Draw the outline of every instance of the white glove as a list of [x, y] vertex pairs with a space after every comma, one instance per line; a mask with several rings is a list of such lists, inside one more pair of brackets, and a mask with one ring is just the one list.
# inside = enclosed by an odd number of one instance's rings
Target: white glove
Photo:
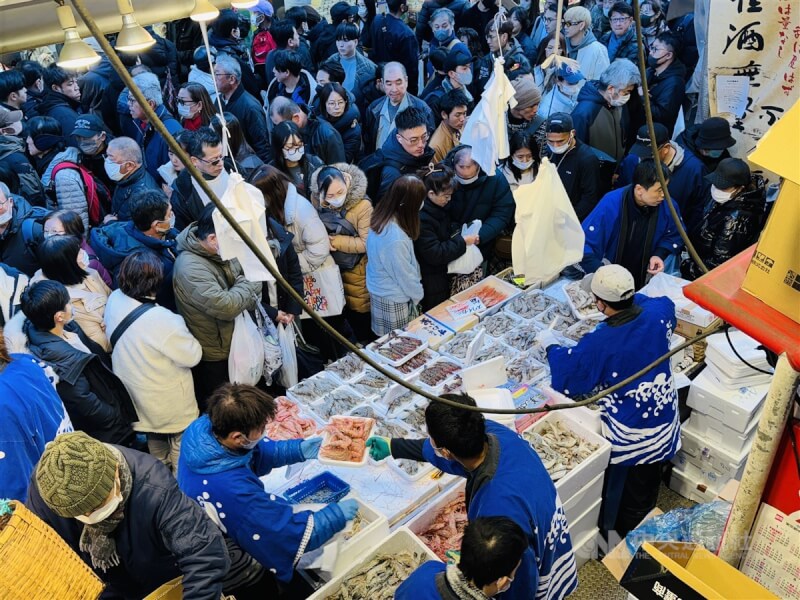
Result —
[[551, 329], [545, 329], [540, 332], [536, 335], [535, 340], [540, 346], [546, 349], [551, 345], [560, 345], [558, 339]]
[[583, 291], [591, 296], [593, 294], [591, 288], [591, 283], [595, 274], [596, 273], [589, 273], [581, 280], [580, 285]]

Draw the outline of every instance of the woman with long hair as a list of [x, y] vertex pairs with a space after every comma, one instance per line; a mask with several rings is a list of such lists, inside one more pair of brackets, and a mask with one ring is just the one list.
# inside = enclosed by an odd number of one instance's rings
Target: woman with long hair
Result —
[[319, 118], [328, 121], [341, 135], [344, 147], [347, 163], [356, 163], [361, 156], [361, 145], [362, 147], [360, 116], [358, 109], [350, 100], [350, 96], [343, 86], [337, 83], [329, 83], [324, 85], [319, 93], [320, 98], [319, 105]]
[[[239, 170], [244, 178], [247, 179], [251, 173], [264, 164], [252, 148], [247, 142], [244, 135], [241, 124], [236, 116], [225, 111], [224, 115], [225, 123], [230, 134], [228, 141], [228, 146]], [[223, 139], [223, 131], [222, 122], [219, 115], [215, 115], [211, 122], [211, 128]]]
[[111, 291], [96, 271], [88, 266], [88, 257], [86, 252], [81, 249], [81, 243], [76, 237], [64, 235], [47, 237], [38, 247], [38, 255], [41, 268], [31, 279], [31, 283], [46, 280], [57, 281], [65, 286], [69, 294], [75, 322], [79, 324], [86, 335], [109, 353], [111, 348], [105, 329], [103, 318], [107, 301]]
[[58, 210], [49, 214], [44, 224], [43, 231], [45, 238], [61, 235], [68, 235], [76, 237], [81, 243], [81, 249], [87, 253], [88, 259], [88, 267], [97, 271], [107, 286], [112, 287], [113, 283], [112, 276], [101, 262], [93, 249], [86, 240], [86, 232], [81, 217], [73, 211], [67, 210]]
[[556, 33], [554, 32], [546, 36], [539, 45], [537, 51], [536, 60], [533, 69], [533, 74], [535, 83], [542, 93], [550, 89], [554, 82], [553, 75], [556, 69], [553, 64], [545, 71], [542, 67], [542, 63], [550, 56], [555, 53], [556, 35], [559, 35], [559, 56], [566, 56], [566, 40], [562, 33]]
[[178, 91], [176, 100], [178, 116], [182, 126], [185, 130], [195, 131], [205, 126], [209, 125], [215, 113], [214, 106], [208, 92], [205, 87], [198, 83], [187, 82], [181, 85]]
[[540, 162], [539, 150], [532, 135], [521, 132], [515, 132], [509, 140], [510, 155], [502, 161], [501, 172], [506, 178], [512, 190], [516, 190], [521, 185], [532, 183], [536, 176]]
[[413, 243], [420, 235], [420, 208], [426, 195], [425, 186], [419, 178], [411, 175], [405, 175], [396, 180], [373, 211], [366, 246], [368, 259], [366, 273], [371, 306], [371, 324], [373, 332], [379, 336], [404, 327], [419, 314], [418, 304], [424, 296], [419, 265], [415, 256]]
[[271, 136], [273, 159], [270, 164], [286, 175], [298, 192], [304, 197], [308, 197], [307, 184], [313, 172], [323, 164], [317, 156], [305, 153], [305, 147], [298, 126], [291, 121], [284, 121], [273, 128]]

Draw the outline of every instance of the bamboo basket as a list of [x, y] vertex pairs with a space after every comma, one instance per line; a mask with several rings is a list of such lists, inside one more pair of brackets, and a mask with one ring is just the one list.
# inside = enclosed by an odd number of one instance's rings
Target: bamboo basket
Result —
[[4, 600], [97, 600], [105, 586], [89, 567], [54, 530], [19, 502], [10, 501], [13, 513], [4, 524], [0, 521], [0, 594]]

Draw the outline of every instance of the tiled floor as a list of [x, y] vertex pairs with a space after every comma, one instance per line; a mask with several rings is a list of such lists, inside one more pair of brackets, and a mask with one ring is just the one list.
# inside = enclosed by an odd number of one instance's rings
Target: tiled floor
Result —
[[[589, 560], [578, 572], [579, 582], [578, 587], [574, 593], [568, 597], [568, 600], [626, 600], [627, 593], [616, 581], [607, 569], [598, 560]], [[674, 508], [694, 506], [694, 502], [684, 498], [662, 484], [659, 494], [658, 507], [666, 513]]]

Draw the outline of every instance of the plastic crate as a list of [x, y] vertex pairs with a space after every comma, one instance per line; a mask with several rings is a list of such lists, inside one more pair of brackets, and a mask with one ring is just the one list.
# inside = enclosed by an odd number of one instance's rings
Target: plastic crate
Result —
[[[323, 600], [330, 597], [338, 592], [344, 582], [349, 576], [368, 564], [376, 555], [386, 554], [390, 555], [405, 551], [409, 551], [418, 556], [420, 564], [432, 560], [439, 560], [407, 527], [401, 527], [385, 538], [383, 542], [364, 551], [347, 571], [337, 576], [310, 596], [308, 600]], [[384, 592], [394, 592], [395, 588], [380, 590]]]
[[[316, 476], [302, 482], [296, 486], [290, 488], [283, 492], [284, 499], [293, 504], [312, 503], [318, 503], [329, 504], [340, 500], [350, 492], [350, 485], [330, 472], [326, 471]], [[310, 495], [320, 494], [319, 498], [310, 499]]]

